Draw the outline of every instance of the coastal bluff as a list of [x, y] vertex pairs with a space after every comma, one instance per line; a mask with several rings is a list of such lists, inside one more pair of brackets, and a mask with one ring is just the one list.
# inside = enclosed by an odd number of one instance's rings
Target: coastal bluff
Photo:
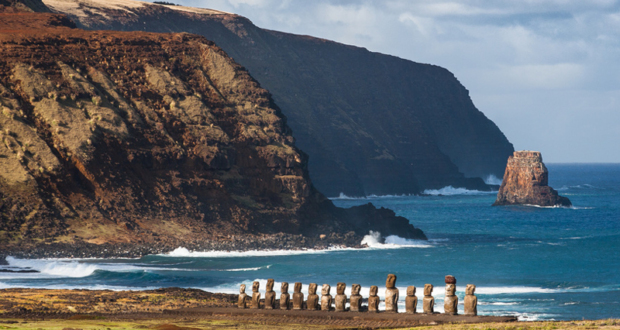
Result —
[[506, 168], [503, 180], [498, 193], [497, 199], [492, 206], [507, 205], [525, 205], [548, 206], [571, 206], [572, 204], [568, 198], [560, 196], [554, 189], [548, 186], [548, 171], [543, 162], [541, 153], [537, 151], [515, 151], [513, 155], [509, 157]]
[[269, 92], [287, 120], [298, 147], [309, 155], [308, 168], [313, 185], [326, 196], [359, 196], [421, 193], [427, 189], [439, 189], [449, 186], [486, 191], [492, 190], [482, 179], [490, 175], [501, 177], [507, 159], [515, 149], [497, 126], [476, 108], [467, 90], [450, 71], [438, 66], [414, 62], [323, 39], [261, 29], [245, 17], [215, 10], [126, 0], [121, 2], [74, 0], [44, 0], [52, 12], [65, 14], [82, 29], [178, 33], [186, 32], [201, 35], [212, 41], [243, 67]]
[[0, 203], [0, 254], [25, 257], [127, 257], [171, 251], [181, 246], [193, 250], [222, 250], [320, 248], [332, 244], [356, 246], [370, 230], [408, 238], [426, 239], [423, 232], [392, 211], [369, 204], [346, 209], [338, 208], [313, 185], [308, 172], [308, 156], [296, 146], [287, 120], [268, 92], [243, 68], [212, 42], [199, 35], [81, 30], [64, 15], [48, 13], [28, 13], [15, 3], [0, 0]]

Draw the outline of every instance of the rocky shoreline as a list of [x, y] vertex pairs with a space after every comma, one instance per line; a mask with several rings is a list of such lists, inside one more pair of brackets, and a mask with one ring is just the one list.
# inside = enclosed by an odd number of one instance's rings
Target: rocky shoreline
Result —
[[0, 250], [0, 264], [6, 264], [5, 257], [10, 256], [22, 259], [55, 258], [139, 258], [146, 255], [168, 253], [180, 247], [186, 248], [190, 251], [239, 251], [262, 250], [297, 250], [314, 249], [321, 250], [335, 247], [364, 248], [368, 246], [360, 244], [364, 237], [351, 232], [344, 235], [334, 233], [320, 237], [310, 237], [299, 235], [286, 234], [244, 235], [232, 236], [220, 239], [208, 240], [152, 242], [140, 244], [140, 243], [95, 244], [79, 241], [70, 244], [60, 243], [38, 244], [23, 244]]

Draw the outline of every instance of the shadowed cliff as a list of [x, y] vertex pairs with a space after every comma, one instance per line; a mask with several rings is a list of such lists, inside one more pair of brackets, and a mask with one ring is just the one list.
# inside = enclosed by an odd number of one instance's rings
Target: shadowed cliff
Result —
[[308, 177], [307, 156], [296, 147], [285, 118], [268, 93], [247, 72], [212, 42], [200, 36], [183, 33], [169, 34], [80, 30], [63, 15], [36, 13], [11, 13], [15, 7], [0, 5], [0, 166], [0, 250], [31, 251], [47, 244], [133, 246], [143, 246], [147, 252], [186, 246], [204, 247], [204, 241], [226, 239], [236, 235], [256, 235], [283, 233], [318, 238], [319, 234], [331, 234], [332, 243], [359, 240], [370, 229], [405, 237], [426, 239], [424, 234], [390, 210], [377, 209], [369, 205], [347, 210], [337, 208], [314, 188]]
[[467, 91], [449, 71], [437, 66], [422, 64], [321, 39], [260, 29], [244, 17], [216, 11], [175, 6], [166, 6], [127, 1], [124, 6], [73, 0], [45, 0], [51, 9], [68, 14], [80, 26], [88, 29], [129, 30], [164, 32], [189, 32], [202, 35], [213, 41], [250, 72], [273, 97], [288, 119], [298, 146], [310, 155], [309, 167], [312, 179], [318, 189], [328, 196], [336, 196], [342, 192], [353, 195], [417, 193], [425, 189], [435, 189], [449, 185], [474, 189], [489, 190], [481, 179], [471, 177], [502, 176], [506, 160], [513, 151], [513, 147], [496, 125], [475, 108]]

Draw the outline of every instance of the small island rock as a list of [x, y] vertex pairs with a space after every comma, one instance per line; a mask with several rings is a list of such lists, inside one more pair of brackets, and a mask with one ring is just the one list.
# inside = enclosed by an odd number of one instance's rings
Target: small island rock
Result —
[[506, 168], [503, 181], [500, 187], [497, 198], [493, 206], [504, 205], [526, 205], [549, 206], [571, 206], [572, 204], [569, 199], [558, 195], [557, 191], [548, 186], [548, 171], [542, 160], [542, 156], [540, 152], [536, 151], [515, 151], [513, 155], [509, 157]]

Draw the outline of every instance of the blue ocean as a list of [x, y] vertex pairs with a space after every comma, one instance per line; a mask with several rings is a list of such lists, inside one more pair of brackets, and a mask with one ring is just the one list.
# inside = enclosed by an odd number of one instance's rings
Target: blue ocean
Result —
[[454, 275], [457, 279], [457, 291], [462, 309], [465, 285], [475, 284], [479, 303], [478, 310], [480, 315], [515, 315], [521, 320], [551, 320], [620, 318], [620, 164], [548, 164], [550, 185], [573, 202], [573, 208], [542, 208], [529, 206], [491, 207], [497, 194], [449, 188], [426, 192], [428, 196], [384, 196], [356, 199], [343, 196], [333, 199], [338, 206], [347, 207], [368, 203], [392, 209], [426, 232], [429, 242], [407, 240], [396, 236], [387, 237], [385, 244], [379, 243], [378, 233], [371, 233], [363, 240], [371, 246], [367, 249], [334, 248], [327, 251], [273, 251], [225, 252], [189, 251], [182, 247], [169, 254], [145, 256], [139, 259], [27, 260], [9, 257], [7, 269], [35, 268], [39, 273], [0, 273], [0, 288], [26, 287], [37, 288], [78, 288], [124, 290], [138, 290], [173, 286], [203, 289], [214, 292], [236, 293], [240, 284], [259, 280], [263, 291], [267, 278], [274, 278], [279, 289], [279, 282], [303, 282], [306, 294], [308, 283], [328, 284], [347, 283], [349, 294], [351, 283], [362, 284], [362, 294], [367, 296], [370, 285], [378, 285], [383, 296], [387, 273], [396, 273], [403, 311], [406, 286], [418, 286], [417, 296], [421, 299], [424, 283], [435, 285], [436, 311], [443, 311], [444, 275]]

